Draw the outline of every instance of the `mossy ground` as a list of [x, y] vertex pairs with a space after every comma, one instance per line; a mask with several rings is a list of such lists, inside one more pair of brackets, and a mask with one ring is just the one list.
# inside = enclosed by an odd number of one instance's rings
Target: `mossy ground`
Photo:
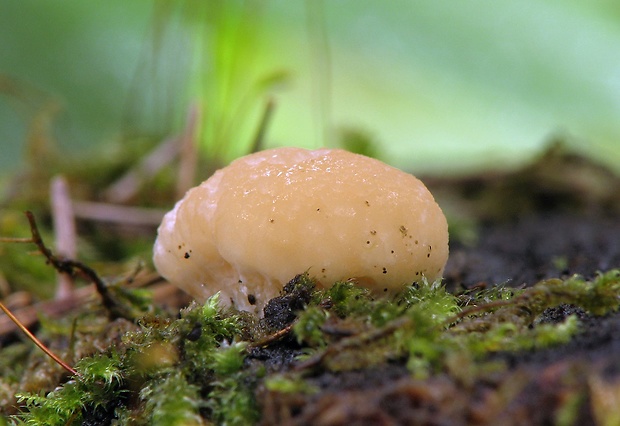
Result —
[[[530, 166], [523, 175], [507, 175], [495, 184], [472, 192], [470, 180], [450, 182], [452, 202], [458, 198], [461, 215], [451, 222], [461, 227], [453, 233], [450, 258], [443, 283], [421, 282], [403, 289], [399, 296], [378, 299], [347, 281], [320, 292], [314, 288], [311, 277], [301, 275], [288, 284], [283, 295], [269, 302], [263, 319], [218, 307], [216, 297], [203, 305], [191, 304], [188, 308], [152, 306], [140, 302], [138, 320], [110, 319], [95, 299], [88, 307], [56, 320], [42, 318], [37, 334], [59, 355], [74, 365], [79, 375], [72, 378], [17, 335], [4, 336], [0, 356], [0, 401], [4, 422], [32, 424], [159, 424], [163, 425], [208, 424], [317, 424], [328, 425], [361, 424], [619, 424], [616, 406], [620, 401], [620, 370], [616, 361], [620, 355], [620, 272], [620, 224], [616, 221], [617, 203], [608, 193], [600, 204], [592, 201], [583, 206], [572, 194], [547, 183], [534, 186], [526, 179], [540, 172]], [[520, 188], [520, 199], [535, 200], [527, 206], [501, 204], [494, 212], [480, 208], [494, 198], [504, 200]]]

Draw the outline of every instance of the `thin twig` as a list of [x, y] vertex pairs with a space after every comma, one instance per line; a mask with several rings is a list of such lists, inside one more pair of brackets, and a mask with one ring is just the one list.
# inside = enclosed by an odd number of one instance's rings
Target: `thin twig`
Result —
[[63, 368], [67, 371], [74, 376], [81, 377], [81, 374], [74, 369], [62, 360], [55, 354], [50, 350], [32, 333], [21, 323], [5, 305], [0, 302], [0, 308], [17, 326], [22, 332], [26, 334], [28, 338], [32, 341], [47, 355]]
[[257, 341], [251, 343], [246, 347], [249, 349], [264, 347], [269, 345], [281, 339], [290, 333], [292, 329], [297, 322], [297, 319], [295, 321], [282, 329], [275, 332], [262, 338]]
[[13, 243], [33, 243], [33, 239], [29, 237], [28, 238], [16, 237], [0, 237], [0, 242]]
[[112, 318], [116, 318], [117, 305], [110, 293], [107, 286], [94, 270], [81, 262], [70, 259], [64, 259], [56, 257], [45, 245], [40, 235], [34, 216], [31, 211], [26, 211], [25, 214], [30, 224], [32, 238], [32, 242], [37, 246], [39, 250], [46, 258], [51, 265], [59, 272], [70, 274], [78, 273], [89, 281], [95, 284], [95, 286], [102, 299], [103, 304]]
[[107, 188], [104, 192], [104, 197], [109, 201], [115, 203], [122, 203], [126, 202], [136, 195], [144, 182], [152, 177], [177, 156], [180, 148], [179, 137], [175, 136], [166, 139], [162, 142], [133, 168]]
[[83, 201], [74, 201], [73, 205], [75, 216], [79, 218], [104, 222], [116, 223], [129, 225], [152, 226], [156, 226], [160, 224], [166, 211], [164, 210], [150, 208], [132, 207], [114, 204], [106, 203]]
[[479, 312], [490, 310], [495, 308], [507, 306], [516, 304], [518, 297], [510, 300], [500, 300], [487, 303], [475, 306], [470, 307], [461, 311], [453, 316], [444, 321], [443, 325], [448, 326], [455, 323], [459, 320], [465, 317], [473, 314]]
[[[51, 208], [55, 239], [56, 252], [61, 256], [65, 258], [75, 258], [77, 253], [76, 246], [76, 233], [75, 220], [67, 181], [61, 176], [57, 176], [52, 179], [50, 187]], [[55, 297], [57, 300], [70, 297], [74, 289], [74, 283], [71, 275], [66, 273], [58, 273], [58, 279]]]

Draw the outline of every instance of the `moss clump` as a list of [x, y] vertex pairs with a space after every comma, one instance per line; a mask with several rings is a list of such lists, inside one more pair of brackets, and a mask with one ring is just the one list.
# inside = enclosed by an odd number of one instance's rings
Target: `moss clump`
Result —
[[75, 368], [79, 375], [51, 392], [45, 394], [41, 393], [17, 394], [18, 403], [23, 404], [25, 412], [16, 418], [17, 424], [32, 425], [40, 425], [44, 424], [53, 425], [69, 424], [83, 417], [86, 412], [105, 412], [121, 400], [124, 392], [122, 384], [121, 360], [113, 351], [110, 355], [99, 355], [82, 359], [76, 364]]
[[257, 380], [247, 372], [242, 371], [245, 355], [245, 343], [220, 348], [214, 355], [213, 360], [209, 366], [214, 371], [214, 376], [206, 405], [211, 411], [210, 417], [216, 424], [237, 425], [241, 426], [255, 423], [259, 418], [258, 407], [254, 395], [254, 388]]
[[320, 365], [332, 370], [367, 368], [393, 359], [404, 359], [412, 372], [424, 375], [447, 368], [449, 354], [455, 351], [465, 353], [474, 359], [482, 360], [491, 353], [503, 351], [522, 351], [542, 348], [567, 342], [579, 331], [579, 319], [573, 315], [558, 323], [540, 323], [539, 319], [545, 310], [565, 304], [572, 304], [593, 315], [602, 315], [619, 309], [620, 273], [614, 269], [589, 282], [577, 276], [564, 280], [555, 279], [543, 281], [525, 290], [517, 290], [500, 286], [487, 290], [453, 295], [439, 282], [431, 283], [423, 282], [407, 287], [394, 299], [373, 299], [369, 293], [349, 283], [336, 283], [331, 289], [315, 294], [314, 302], [300, 316], [294, 330], [297, 341], [315, 349], [304, 361], [306, 366]]
[[245, 385], [244, 374], [241, 370], [245, 355], [245, 343], [230, 343], [240, 331], [239, 320], [236, 314], [219, 309], [219, 296], [215, 295], [201, 306], [195, 304], [184, 310], [176, 320], [160, 315], [149, 314], [138, 321], [139, 329], [124, 334], [119, 345], [111, 346], [103, 353], [83, 358], [76, 365], [77, 375], [50, 392], [26, 393], [17, 396], [23, 412], [14, 418], [17, 424], [46, 424], [53, 425], [78, 424], [92, 418], [105, 418], [108, 423], [114, 419], [130, 424], [156, 424], [171, 425], [202, 424], [204, 415], [228, 424], [247, 424], [249, 420], [258, 418], [249, 385]]
[[[141, 389], [139, 394], [140, 400], [144, 402], [144, 412], [141, 416], [147, 420], [143, 424], [189, 426], [203, 424], [200, 411], [204, 404], [199, 392], [199, 386], [189, 383], [182, 371], [171, 371], [167, 374], [163, 374], [159, 377], [151, 380]], [[132, 419], [135, 423], [135, 413], [126, 412], [121, 416], [129, 423]]]

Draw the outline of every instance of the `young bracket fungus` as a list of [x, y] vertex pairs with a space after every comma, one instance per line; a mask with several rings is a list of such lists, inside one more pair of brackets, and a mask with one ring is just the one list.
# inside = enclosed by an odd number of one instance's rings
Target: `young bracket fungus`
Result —
[[441, 277], [448, 255], [448, 233], [446, 219], [427, 188], [415, 177], [374, 159], [337, 149], [308, 150], [296, 148], [277, 148], [256, 153], [237, 159], [197, 187], [190, 190], [163, 219], [154, 248], [154, 263], [161, 274], [201, 302], [220, 290], [224, 302], [230, 302], [239, 309], [261, 313], [266, 302], [279, 294], [284, 285], [297, 274], [307, 271], [318, 280], [318, 285], [330, 286], [338, 280], [352, 279], [376, 292], [395, 291], [424, 277], [431, 280]]

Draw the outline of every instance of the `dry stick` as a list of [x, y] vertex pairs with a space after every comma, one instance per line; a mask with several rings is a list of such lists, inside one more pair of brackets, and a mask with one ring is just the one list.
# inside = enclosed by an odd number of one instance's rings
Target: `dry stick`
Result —
[[[57, 253], [64, 258], [76, 258], [76, 233], [75, 220], [67, 181], [61, 176], [57, 176], [52, 179], [50, 187], [50, 192], [51, 206], [55, 239], [55, 245]], [[67, 273], [59, 272], [55, 299], [59, 300], [72, 296], [74, 289], [73, 277]]]
[[166, 210], [150, 208], [132, 207], [114, 204], [106, 203], [83, 201], [73, 201], [73, 207], [75, 216], [79, 218], [104, 222], [125, 224], [129, 225], [152, 226], [158, 226], [162, 220]]
[[176, 157], [179, 151], [180, 145], [177, 137], [171, 137], [166, 139], [145, 157], [132, 169], [112, 184], [104, 191], [104, 195], [107, 200], [114, 203], [122, 203], [131, 199], [140, 189], [143, 182], [153, 176]]
[[33, 243], [33, 239], [30, 237], [31, 238], [23, 237], [0, 237], [0, 242], [17, 243]]
[[291, 332], [293, 327], [297, 323], [297, 319], [294, 322], [283, 328], [254, 342], [250, 343], [247, 347], [249, 349], [259, 348], [267, 346], [279, 340]]
[[478, 312], [485, 311], [492, 309], [516, 304], [520, 299], [520, 297], [509, 300], [500, 300], [487, 303], [471, 307], [463, 310], [457, 314], [447, 319], [443, 324], [444, 326], [448, 326], [455, 323], [459, 320], [467, 316]]
[[0, 301], [0, 308], [19, 328], [23, 332], [47, 355], [63, 368], [71, 374], [75, 376], [81, 377], [81, 374], [71, 367], [52, 352], [35, 336], [13, 315], [11, 311], [7, 308]]
[[69, 259], [61, 259], [55, 256], [45, 245], [40, 235], [34, 216], [31, 211], [26, 211], [25, 214], [30, 224], [32, 238], [32, 242], [37, 246], [39, 250], [46, 258], [51, 265], [59, 272], [70, 274], [77, 272], [94, 284], [102, 299], [103, 304], [112, 319], [118, 316], [116, 313], [117, 304], [113, 299], [106, 285], [97, 274], [94, 270], [81, 262]]
[[197, 128], [200, 116], [200, 110], [195, 104], [189, 107], [186, 125], [183, 133], [166, 139], [145, 157], [133, 168], [107, 188], [104, 192], [105, 199], [113, 203], [123, 203], [135, 196], [144, 182], [152, 177], [181, 153], [181, 163], [177, 188], [177, 192], [182, 190], [183, 193], [192, 186], [197, 162], [195, 143]]

